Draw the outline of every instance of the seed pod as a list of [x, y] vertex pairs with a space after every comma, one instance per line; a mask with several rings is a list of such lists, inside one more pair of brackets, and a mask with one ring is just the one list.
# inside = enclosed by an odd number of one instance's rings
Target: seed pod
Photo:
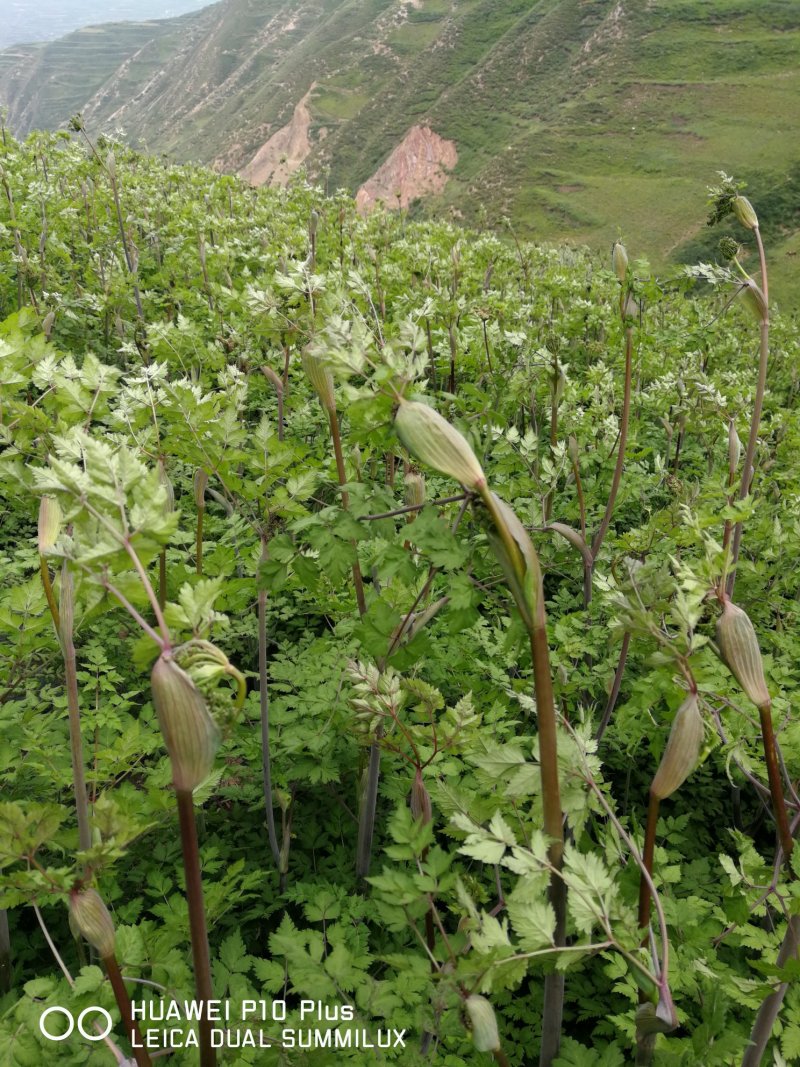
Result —
[[674, 793], [697, 766], [704, 733], [703, 722], [696, 693], [690, 693], [678, 709], [675, 715], [667, 744], [660, 764], [651, 784], [650, 791], [657, 799], [662, 800]]
[[732, 202], [733, 212], [740, 223], [748, 229], [752, 230], [758, 228], [758, 218], [749, 200], [743, 196], [736, 196]]
[[160, 457], [158, 463], [158, 470], [159, 482], [164, 488], [166, 494], [164, 508], [164, 513], [167, 514], [174, 512], [175, 508], [175, 503], [174, 488], [166, 470], [166, 465], [164, 457]]
[[97, 952], [102, 960], [115, 955], [115, 927], [110, 914], [100, 895], [93, 889], [73, 889], [69, 897], [70, 924], [75, 926], [78, 931]]
[[152, 694], [166, 748], [171, 760], [174, 786], [177, 791], [192, 791], [209, 776], [220, 741], [219, 730], [209, 712], [206, 700], [187, 672], [180, 667], [170, 655], [162, 653], [155, 663], [151, 675]]
[[759, 322], [763, 322], [768, 316], [768, 306], [763, 291], [752, 279], [749, 278], [742, 282], [738, 294], [748, 309]]
[[723, 660], [747, 696], [759, 709], [770, 704], [770, 697], [764, 676], [762, 659], [757, 637], [752, 623], [745, 611], [726, 599], [716, 626], [716, 639]]
[[423, 476], [417, 472], [413, 471], [409, 471], [404, 477], [405, 489], [405, 500], [407, 505], [412, 506], [419, 506], [423, 504], [425, 500], [425, 480]]
[[205, 494], [209, 478], [208, 473], [199, 467], [195, 472], [193, 482], [194, 497], [196, 508], [202, 511], [205, 507]]
[[468, 442], [451, 424], [432, 408], [422, 403], [402, 400], [394, 418], [394, 427], [402, 443], [415, 458], [442, 474], [452, 477], [469, 490], [476, 490], [486, 485], [486, 478], [479, 462]]
[[468, 1017], [474, 1045], [477, 1050], [483, 1052], [489, 1051], [493, 1052], [501, 1049], [501, 1045], [496, 1018], [493, 1007], [488, 999], [480, 995], [473, 994], [466, 999], [465, 1006]]
[[41, 497], [38, 519], [38, 552], [42, 556], [57, 543], [62, 524], [62, 512], [57, 499], [49, 496]]
[[620, 282], [625, 282], [628, 268], [628, 256], [625, 247], [620, 241], [614, 243], [612, 250], [612, 268], [617, 277]]
[[303, 368], [319, 398], [324, 408], [329, 412], [335, 411], [334, 381], [331, 371], [318, 355], [306, 350], [300, 355]]

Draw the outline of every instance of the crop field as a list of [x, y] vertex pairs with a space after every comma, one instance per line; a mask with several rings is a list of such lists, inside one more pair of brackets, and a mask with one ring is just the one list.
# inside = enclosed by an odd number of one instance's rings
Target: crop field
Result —
[[[90, 132], [76, 116], [68, 133], [0, 137], [0, 1063], [5, 1067], [246, 1067], [396, 1064], [414, 1067], [778, 1066], [800, 1062], [800, 867], [792, 846], [800, 818], [800, 728], [797, 719], [800, 522], [800, 349], [796, 321], [770, 304], [768, 221], [784, 208], [765, 191], [711, 170], [692, 198], [708, 204], [678, 232], [706, 233], [696, 265], [653, 273], [646, 248], [626, 243], [625, 218], [606, 254], [524, 243], [509, 224], [503, 236], [383, 211], [360, 217], [350, 197], [297, 180], [286, 189], [253, 189], [237, 178], [147, 157]], [[409, 47], [435, 24], [420, 18], [403, 30]], [[561, 192], [543, 180], [535, 196], [556, 206]]]

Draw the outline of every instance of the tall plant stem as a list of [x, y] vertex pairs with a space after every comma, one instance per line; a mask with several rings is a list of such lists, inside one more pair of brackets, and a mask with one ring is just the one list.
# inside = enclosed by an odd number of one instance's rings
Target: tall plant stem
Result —
[[162, 549], [159, 555], [159, 579], [158, 600], [160, 608], [163, 610], [166, 606], [167, 594], [167, 576], [166, 553], [166, 549]]
[[792, 853], [794, 842], [787, 813], [777, 754], [777, 750], [772, 721], [770, 702], [759, 707], [761, 730], [773, 811], [777, 826], [779, 840], [787, 863]]
[[[281, 855], [277, 837], [272, 797], [272, 790], [269, 709], [267, 649], [267, 591], [259, 587], [258, 596], [258, 636], [259, 688], [262, 752], [262, 768], [265, 809], [269, 843], [276, 868], [280, 871]], [[267, 560], [266, 540], [262, 539], [261, 561]]]
[[72, 770], [79, 838], [79, 848], [83, 851], [90, 849], [92, 841], [88, 799], [85, 779], [76, 657], [73, 633], [74, 595], [72, 579], [65, 562], [62, 570], [61, 591], [61, 615], [60, 636], [65, 675]]
[[660, 805], [660, 801], [651, 791], [649, 798], [644, 846], [642, 854], [642, 863], [649, 877], [649, 881], [643, 875], [640, 882], [638, 925], [641, 930], [649, 925], [650, 918], [651, 900], [650, 882], [652, 882], [656, 836]]
[[603, 715], [594, 739], [599, 743], [608, 725], [616, 705], [627, 660], [631, 637], [630, 632], [626, 632], [623, 637], [617, 666], [611, 689]]
[[[633, 326], [625, 326], [625, 374], [623, 404], [619, 435], [618, 451], [608, 499], [605, 511], [599, 527], [592, 541], [591, 550], [593, 561], [596, 561], [610, 525], [623, 471], [629, 424], [632, 376]], [[589, 596], [591, 596], [591, 586], [589, 586]]]
[[[565, 945], [566, 931], [566, 893], [565, 884], [559, 874], [563, 861], [564, 834], [558, 773], [556, 716], [546, 630], [543, 619], [533, 627], [530, 633], [539, 734], [540, 767], [543, 799], [544, 829], [550, 840], [548, 856], [553, 872], [551, 876], [548, 895], [555, 914], [554, 946], [559, 947]], [[542, 1033], [539, 1067], [550, 1067], [559, 1052], [563, 1011], [564, 989], [564, 973], [559, 971], [553, 971], [545, 976]], [[544, 612], [542, 597], [543, 593], [540, 580], [538, 595], [542, 616]]]
[[149, 1054], [146, 1049], [139, 1029], [133, 1017], [131, 1001], [126, 989], [124, 982], [116, 957], [113, 955], [103, 958], [103, 963], [109, 978], [122, 1019], [124, 1025], [132, 1046], [134, 1058], [138, 1067], [152, 1067], [152, 1062]]
[[[342, 488], [347, 482], [340, 434], [337, 416], [335, 408], [326, 408], [328, 414], [331, 437], [335, 456], [339, 484]], [[366, 612], [366, 607], [362, 576], [359, 563], [357, 558], [352, 569], [354, 584], [359, 615], [363, 616]], [[341, 495], [344, 509], [349, 509], [349, 495], [343, 490]]]
[[201, 1016], [199, 1024], [200, 1067], [216, 1067], [217, 1060], [215, 1051], [212, 1046], [211, 1022], [208, 1016], [207, 1005], [213, 998], [209, 946], [204, 905], [197, 833], [192, 793], [185, 790], [176, 791], [176, 796], [181, 836], [195, 980], [197, 997], [201, 1004]]
[[6, 909], [0, 909], [0, 995], [4, 995], [10, 991], [12, 984], [12, 952], [8, 919], [8, 913]]
[[[748, 1046], [742, 1060], [742, 1067], [761, 1067], [768, 1042], [788, 988], [789, 982], [781, 982], [762, 1002], [757, 1013], [751, 1032]], [[800, 955], [800, 916], [792, 915], [789, 919], [787, 929], [777, 957], [777, 967], [782, 967]]]
[[[754, 231], [758, 246], [761, 268], [762, 289], [767, 309], [760, 324], [759, 363], [757, 381], [749, 434], [739, 492], [739, 500], [744, 499], [749, 493], [752, 481], [754, 460], [766, 386], [769, 351], [769, 321], [768, 302], [769, 298], [767, 269], [764, 248], [759, 230], [757, 226]], [[742, 522], [738, 521], [735, 526], [733, 533], [730, 567], [726, 589], [728, 597], [732, 597], [734, 588], [742, 537]]]
[[360, 807], [356, 859], [356, 874], [359, 879], [368, 877], [370, 869], [380, 775], [380, 760], [381, 756], [380, 737], [376, 738], [370, 748]]

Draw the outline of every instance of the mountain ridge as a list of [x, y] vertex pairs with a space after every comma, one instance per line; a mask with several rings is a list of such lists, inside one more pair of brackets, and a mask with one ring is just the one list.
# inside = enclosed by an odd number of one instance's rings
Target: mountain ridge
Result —
[[[134, 146], [256, 177], [286, 180], [302, 166], [311, 178], [357, 193], [381, 172], [387, 203], [500, 227], [507, 216], [523, 235], [599, 245], [613, 241], [618, 229], [657, 264], [681, 256], [688, 247], [711, 254], [699, 224], [706, 185], [724, 168], [787, 199], [800, 167], [800, 77], [792, 57], [800, 52], [800, 9], [787, 0], [764, 0], [755, 8], [744, 0], [276, 0], [225, 0], [201, 11], [164, 22], [101, 27], [91, 35], [80, 32], [16, 57], [0, 52], [0, 96], [15, 131], [62, 125], [79, 110], [93, 132], [122, 133]], [[423, 202], [406, 189], [391, 196], [393, 153], [422, 129], [454, 148]], [[776, 225], [784, 276], [793, 273], [791, 258], [800, 248], [797, 224]], [[296, 141], [290, 136], [298, 107], [305, 109]], [[253, 163], [273, 143], [268, 167]]]

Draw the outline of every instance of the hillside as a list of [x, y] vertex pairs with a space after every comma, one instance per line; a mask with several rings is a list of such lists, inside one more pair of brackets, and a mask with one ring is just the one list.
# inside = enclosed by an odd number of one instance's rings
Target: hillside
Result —
[[[301, 165], [330, 186], [360, 191], [362, 204], [378, 198], [415, 209], [421, 196], [428, 210], [497, 226], [508, 216], [523, 234], [606, 247], [621, 228], [632, 246], [658, 265], [686, 254], [709, 254], [701, 244], [704, 189], [719, 168], [735, 173], [774, 202], [793, 204], [798, 178], [800, 8], [789, 0], [765, 0], [756, 6], [743, 0], [537, 0], [227, 0], [183, 19], [92, 27], [53, 43], [0, 53], [0, 92], [16, 132], [59, 125], [80, 109], [93, 131], [122, 131], [133, 145], [243, 173], [253, 181], [284, 181]], [[769, 237], [777, 249], [776, 294], [784, 295], [799, 242], [797, 218], [780, 214]]]

